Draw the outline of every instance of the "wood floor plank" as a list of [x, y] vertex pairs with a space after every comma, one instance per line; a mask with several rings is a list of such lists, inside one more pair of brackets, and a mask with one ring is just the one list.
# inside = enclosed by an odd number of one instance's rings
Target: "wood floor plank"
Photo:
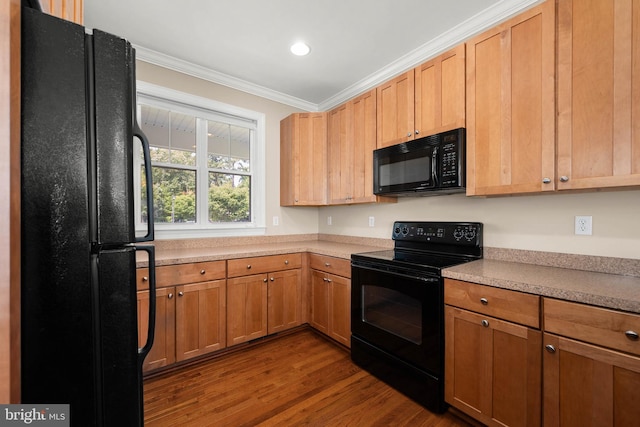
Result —
[[319, 336], [309, 328], [265, 342], [247, 349], [193, 365], [162, 375], [146, 379], [144, 385], [145, 411], [145, 425], [150, 427], [199, 426], [402, 426], [469, 427], [470, 424], [450, 413], [438, 415], [430, 412], [353, 364], [347, 351]]

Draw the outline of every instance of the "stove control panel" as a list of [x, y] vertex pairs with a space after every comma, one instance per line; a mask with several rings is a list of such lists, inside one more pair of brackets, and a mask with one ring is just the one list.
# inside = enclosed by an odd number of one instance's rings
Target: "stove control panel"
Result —
[[424, 243], [436, 243], [452, 245], [460, 245], [464, 246], [469, 245], [478, 246], [482, 246], [482, 223], [468, 222], [411, 222], [395, 221], [393, 229], [392, 238], [396, 241]]

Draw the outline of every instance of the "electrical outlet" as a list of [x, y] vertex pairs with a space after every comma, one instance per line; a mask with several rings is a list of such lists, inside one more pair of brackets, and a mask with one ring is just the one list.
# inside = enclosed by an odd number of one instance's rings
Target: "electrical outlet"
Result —
[[279, 224], [279, 217], [277, 216], [273, 216], [273, 226], [278, 226]]
[[327, 216], [327, 225], [330, 225], [328, 226], [332, 225], [332, 216]]
[[374, 227], [375, 225], [375, 217], [371, 216], [369, 216], [368, 221], [369, 227]]
[[592, 235], [592, 216], [575, 216], [575, 235]]

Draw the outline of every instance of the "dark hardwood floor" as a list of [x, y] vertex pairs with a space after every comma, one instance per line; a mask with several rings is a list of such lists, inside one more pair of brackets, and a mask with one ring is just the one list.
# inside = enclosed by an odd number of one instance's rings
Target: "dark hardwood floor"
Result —
[[439, 415], [433, 414], [353, 364], [347, 351], [329, 342], [309, 329], [302, 329], [291, 334], [261, 343], [250, 348], [145, 380], [145, 426], [151, 426], [309, 426], [403, 426], [468, 427], [468, 423], [450, 413]]

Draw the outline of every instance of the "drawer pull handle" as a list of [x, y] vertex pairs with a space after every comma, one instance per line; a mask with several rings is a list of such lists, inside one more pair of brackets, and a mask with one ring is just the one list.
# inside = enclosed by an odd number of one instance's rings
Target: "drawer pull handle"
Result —
[[481, 326], [488, 327], [489, 327], [489, 322], [486, 320], [482, 320], [481, 324], [483, 325]]
[[185, 294], [181, 291], [179, 293], [178, 291], [178, 296], [181, 297]]
[[488, 300], [485, 298], [481, 298], [480, 300], [481, 304], [486, 305], [488, 305]]
[[204, 275], [206, 272], [203, 268], [200, 272], [201, 275]]
[[251, 265], [249, 265], [251, 264], [247, 265], [246, 269], [247, 267], [247, 269], [251, 269]]
[[640, 337], [638, 333], [634, 331], [630, 330], [629, 330], [625, 332], [626, 337], [631, 340], [634, 341], [638, 341]]
[[286, 264], [284, 265], [287, 265], [289, 264], [289, 261], [287, 260], [286, 259], [284, 263]]
[[168, 299], [172, 299], [174, 295], [172, 294], [174, 293], [169, 293], [168, 295]]
[[552, 345], [548, 344], [550, 345], [546, 345], [545, 348], [549, 353], [554, 353], [556, 352], [556, 348]]
[[145, 277], [142, 277], [142, 281], [145, 282], [147, 282], [149, 280], [147, 276], [143, 276]]

